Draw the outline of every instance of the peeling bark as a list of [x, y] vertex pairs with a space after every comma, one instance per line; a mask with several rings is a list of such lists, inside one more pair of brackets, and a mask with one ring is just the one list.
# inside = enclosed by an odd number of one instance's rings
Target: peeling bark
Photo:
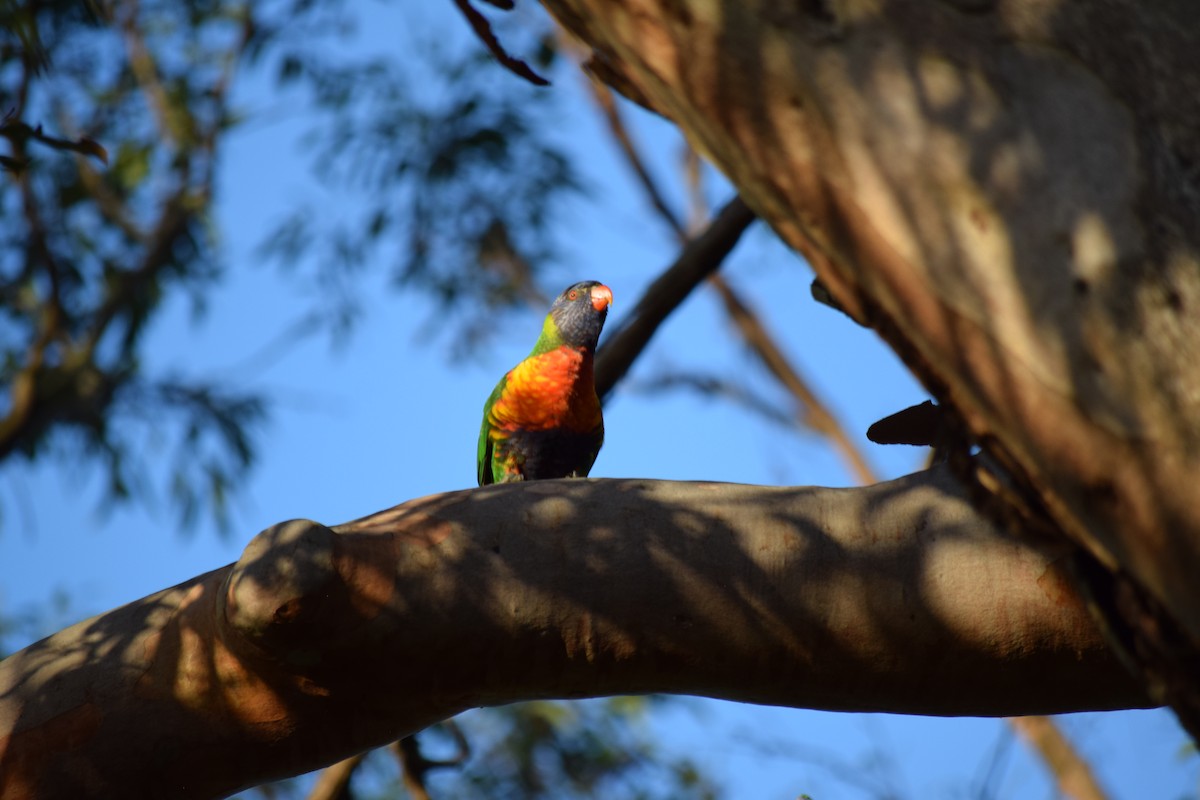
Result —
[[1200, 512], [1195, 501], [1200, 483], [1200, 6], [1183, 0], [1146, 4], [1125, 0], [1067, 3], [1038, 0], [847, 0], [780, 4], [763, 0], [543, 0], [560, 21], [593, 50], [615, 84], [674, 121], [728, 175], [751, 207], [810, 261], [824, 284], [853, 317], [870, 322], [990, 456], [1009, 490], [1004, 504], [1085, 546], [1113, 577], [1116, 594], [1136, 596], [1135, 603], [1097, 601], [1116, 615], [1105, 620], [1158, 697], [1169, 698], [1195, 736], [1200, 729], [1200, 697], [1193, 680], [1200, 661]]
[[974, 511], [948, 473], [937, 471], [861, 489], [782, 488], [636, 480], [559, 481], [491, 487], [423, 498], [333, 529], [306, 520], [281, 523], [255, 537], [237, 563], [69, 628], [0, 662], [0, 797], [212, 797], [314, 768], [413, 732], [468, 708], [538, 698], [672, 692], [796, 707], [948, 715], [1006, 715], [1142, 707], [1149, 701], [1112, 655], [1063, 574], [1064, 545], [1002, 534]]

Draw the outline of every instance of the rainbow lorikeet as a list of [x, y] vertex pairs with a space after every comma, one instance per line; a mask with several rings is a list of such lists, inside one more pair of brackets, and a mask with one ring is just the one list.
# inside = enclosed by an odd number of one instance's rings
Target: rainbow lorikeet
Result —
[[597, 281], [584, 281], [568, 287], [554, 301], [531, 353], [500, 380], [486, 402], [478, 445], [477, 476], [479, 485], [515, 481], [587, 476], [602, 445], [604, 434], [601, 408], [594, 384], [593, 365], [594, 351], [612, 299], [611, 289]]

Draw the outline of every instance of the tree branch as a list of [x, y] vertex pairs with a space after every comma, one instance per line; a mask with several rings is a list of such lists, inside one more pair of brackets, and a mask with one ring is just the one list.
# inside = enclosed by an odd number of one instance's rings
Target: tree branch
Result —
[[[854, 444], [834, 415], [804, 380], [755, 314], [716, 270], [707, 275], [735, 328], [769, 373], [792, 395], [800, 409], [800, 422], [831, 441], [861, 483], [868, 484], [878, 480], [862, 452]], [[633, 141], [621, 116], [612, 92], [590, 73], [587, 80], [589, 88], [609, 127], [610, 132], [658, 216], [674, 234], [681, 246], [686, 247], [692, 239], [684, 225], [668, 205]], [[691, 171], [692, 180], [689, 193], [696, 208], [702, 195], [699, 189], [699, 168]]]
[[[611, 89], [600, 81], [599, 76], [585, 71], [585, 80], [594, 100], [604, 116], [610, 132], [660, 219], [672, 230], [681, 245], [685, 247], [690, 238], [684, 226], [667, 202], [641, 157], [623, 120]], [[570, 42], [569, 37], [561, 36], [562, 40]]]
[[352, 776], [365, 756], [364, 752], [356, 755], [343, 759], [325, 768], [317, 779], [307, 796], [306, 800], [341, 800], [348, 797], [347, 793]]
[[802, 378], [758, 317], [727, 282], [715, 273], [709, 280], [720, 298], [728, 316], [739, 332], [743, 340], [756, 355], [764, 367], [792, 396], [799, 407], [801, 420], [804, 425], [828, 439], [840, 454], [858, 481], [864, 484], [876, 482], [878, 478], [861, 451], [854, 443], [828, 408]]
[[[453, 0], [455, 5], [469, 22], [475, 34], [502, 66], [536, 86], [546, 86], [550, 82], [536, 73], [522, 60], [514, 57], [505, 50], [492, 30], [487, 18], [472, 6], [469, 0]], [[493, 5], [506, 11], [505, 5], [488, 0]]]
[[426, 779], [427, 774], [433, 770], [460, 767], [470, 757], [470, 746], [464, 734], [454, 720], [447, 720], [441, 726], [451, 734], [456, 743], [457, 753], [452, 759], [430, 759], [423, 754], [417, 735], [412, 734], [390, 744], [389, 749], [394, 753], [400, 766], [402, 783], [412, 800], [430, 800], [431, 796], [428, 790]]
[[708, 228], [685, 246], [676, 261], [648, 287], [631, 314], [611, 333], [597, 353], [595, 365], [596, 390], [603, 398], [624, 375], [661, 324], [701, 281], [717, 269], [756, 217], [736, 195], [713, 219]]
[[163, 84], [154, 56], [146, 45], [144, 34], [139, 27], [140, 0], [132, 0], [124, 4], [118, 24], [123, 34], [129, 66], [143, 93], [161, 135], [176, 149], [187, 147], [188, 141], [187, 126], [181, 124], [179, 115], [187, 112], [181, 104], [173, 103], [166, 88]]
[[1027, 743], [1040, 754], [1044, 762], [1054, 775], [1059, 789], [1064, 796], [1076, 800], [1107, 800], [1107, 796], [1088, 763], [1079, 756], [1070, 742], [1050, 718], [1039, 716], [1013, 718], [1008, 721]]
[[[995, 463], [1003, 484], [1052, 529], [1086, 547], [1144, 613], [1114, 602], [1106, 627], [1132, 632], [1122, 639], [1158, 697], [1168, 698], [1194, 736], [1200, 736], [1200, 698], [1193, 665], [1200, 662], [1200, 517], [1193, 490], [1200, 482], [1200, 314], [1200, 208], [1192, 165], [1200, 151], [1200, 99], [1168, 90], [1200, 52], [1200, 7], [1184, 4], [1165, 9], [1115, 0], [1098, 13], [1078, 5], [999, 4], [972, 15], [953, 5], [900, 0], [849, 11], [834, 4], [805, 4], [785, 11], [757, 0], [723, 3], [718, 14], [698, 0], [628, 4], [580, 0], [542, 0], [578, 39], [615, 62], [632, 89], [685, 131], [784, 240], [806, 256], [840, 309], [875, 328]], [[997, 516], [1019, 516], [1023, 511], [998, 498], [989, 505]]]
[[0, 663], [0, 797], [113, 795], [207, 797], [320, 766], [421, 729], [467, 708], [541, 698], [668, 692], [799, 707], [929, 714], [1001, 715], [1146, 706], [1144, 694], [1111, 655], [1062, 573], [1064, 547], [1003, 536], [976, 514], [950, 475], [939, 470], [861, 489], [783, 488], [635, 480], [549, 481], [429, 496], [332, 529], [305, 520], [282, 523], [253, 538], [238, 562], [67, 629]]

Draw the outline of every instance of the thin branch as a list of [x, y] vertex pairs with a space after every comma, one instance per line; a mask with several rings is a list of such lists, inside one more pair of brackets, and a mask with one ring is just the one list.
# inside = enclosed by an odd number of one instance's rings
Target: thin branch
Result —
[[716, 375], [680, 372], [659, 371], [653, 378], [637, 381], [633, 387], [637, 391], [654, 393], [679, 389], [690, 390], [704, 397], [718, 397], [740, 406], [774, 424], [792, 430], [796, 423], [794, 415], [773, 405], [766, 399], [755, 394], [741, 381], [726, 379]]
[[128, 213], [128, 209], [122, 201], [105, 183], [99, 172], [83, 157], [77, 161], [82, 184], [95, 202], [97, 208], [106, 219], [119, 228], [131, 239], [140, 243], [146, 243], [148, 237]]
[[128, 305], [130, 301], [145, 289], [159, 272], [171, 262], [172, 250], [176, 241], [186, 230], [190, 215], [184, 209], [184, 197], [187, 187], [180, 187], [177, 195], [169, 199], [150, 239], [150, 243], [138, 266], [115, 279], [103, 302], [94, 314], [82, 347], [88, 361], [109, 326]]
[[989, 754], [976, 766], [980, 776], [972, 782], [972, 787], [963, 795], [977, 800], [988, 800], [996, 796], [996, 787], [1003, 779], [1011, 759], [1014, 744], [1017, 738], [1014, 729], [1006, 724], [999, 732]]
[[533, 84], [539, 86], [549, 85], [549, 81], [537, 74], [522, 60], [514, 57], [507, 53], [495, 35], [487, 19], [466, 0], [454, 0], [455, 4], [467, 19], [476, 35], [498, 61], [509, 70]]
[[400, 764], [402, 780], [406, 790], [414, 800], [432, 800], [425, 782], [426, 771], [418, 740], [415, 734], [392, 743], [389, 748], [396, 756]]
[[[715, 273], [708, 281], [716, 291], [728, 316], [745, 343], [756, 355], [767, 371], [797, 401], [799, 423], [829, 439], [861, 484], [868, 485], [879, 480], [863, 453], [834, 415], [793, 365], [756, 313], [747, 304], [721, 275]], [[701, 185], [701, 172], [698, 158], [689, 146], [687, 152], [693, 154], [692, 158], [685, 157], [684, 165], [693, 217], [703, 215], [705, 203]]]
[[[40, 309], [35, 322], [35, 333], [22, 366], [13, 375], [9, 392], [9, 410], [0, 421], [0, 460], [17, 448], [25, 435], [34, 425], [38, 401], [38, 380], [44, 365], [46, 350], [52, 342], [65, 336], [61, 294], [60, 267], [50, 245], [49, 234], [41, 214], [38, 200], [29, 174], [23, 172], [16, 177], [20, 189], [22, 205], [27, 227], [27, 252], [23, 278], [31, 275], [40, 266], [46, 277], [49, 294], [39, 305]], [[14, 159], [27, 161], [26, 138], [11, 139]], [[23, 108], [31, 75], [29, 65], [25, 63], [21, 83], [19, 108]]]
[[[84, 157], [78, 157], [76, 163], [82, 184], [94, 201], [102, 216], [125, 233], [133, 241], [145, 244], [148, 237], [130, 213], [127, 204], [105, 182], [100, 172]], [[57, 112], [58, 125], [62, 131], [74, 130], [78, 127], [68, 113], [65, 107], [58, 107]]]
[[603, 399], [627, 371], [662, 322], [690, 293], [699, 282], [714, 273], [754, 219], [754, 215], [739, 197], [735, 196], [700, 235], [692, 238], [670, 209], [646, 167], [623, 122], [610, 91], [594, 77], [588, 77], [594, 98], [606, 117], [611, 132], [658, 213], [674, 232], [683, 249], [677, 260], [646, 290], [632, 314], [607, 340], [596, 356], [596, 389]]
[[137, 0], [132, 0], [125, 5], [120, 26], [123, 31], [130, 67], [138, 83], [157, 122], [157, 126], [163, 137], [177, 146], [181, 146], [179, 132], [172, 122], [171, 111], [171, 102], [159, 76], [157, 67], [141, 32], [136, 24], [139, 7]]
[[361, 753], [328, 766], [321, 772], [305, 800], [339, 800], [345, 797], [353, 774], [365, 757], [365, 753]]
[[861, 452], [832, 413], [808, 386], [779, 347], [758, 316], [720, 275], [712, 275], [709, 281], [720, 297], [727, 313], [744, 340], [770, 374], [797, 400], [802, 412], [803, 424], [829, 439], [854, 473], [859, 482], [865, 485], [877, 482], [878, 478]]
[[685, 245], [690, 238], [683, 224], [669, 206], [637, 150], [623, 120], [612, 91], [592, 73], [585, 73], [585, 79], [595, 101], [606, 120], [609, 130], [636, 176], [643, 189], [659, 216], [674, 232], [681, 245]]
[[[870, 484], [878, 480], [865, 458], [833, 415], [792, 365], [756, 315], [720, 275], [714, 271], [707, 277], [721, 299], [727, 314], [746, 343], [756, 354], [767, 369], [794, 397], [802, 410], [801, 422], [831, 440], [861, 483]], [[609, 124], [609, 129], [661, 219], [669, 226], [685, 249], [691, 242], [691, 236], [667, 205], [631, 138], [620, 116], [610, 90], [591, 77], [589, 81], [593, 96]], [[690, 184], [693, 210], [698, 214], [702, 209], [702, 197], [699, 191], [699, 168], [691, 170]]]
[[698, 229], [709, 214], [708, 204], [702, 190], [703, 166], [701, 158], [695, 149], [685, 143], [682, 158], [682, 168], [688, 192], [688, 230]]
[[1052, 719], [1043, 716], [1009, 717], [1009, 722], [1028, 744], [1039, 753], [1043, 761], [1055, 776], [1059, 790], [1073, 800], [1107, 800], [1107, 796], [1088, 763], [1076, 751], [1071, 743]]
[[456, 755], [448, 759], [430, 759], [423, 754], [416, 734], [405, 737], [389, 745], [389, 749], [394, 753], [400, 764], [403, 783], [414, 800], [431, 800], [426, 783], [426, 775], [436, 769], [459, 767], [470, 757], [470, 746], [460, 727], [452, 720], [446, 720], [441, 724], [454, 738], [457, 750]]
[[[52, 136], [45, 133], [41, 125], [32, 126], [15, 118], [15, 114], [9, 114], [0, 125], [0, 136], [14, 143], [18, 142], [35, 141], [53, 149], [94, 157], [107, 165], [108, 159], [107, 150], [97, 142], [89, 138], [70, 139]], [[29, 164], [28, 158], [19, 158], [14, 156], [10, 160], [13, 165]]]
[[601, 397], [605, 397], [625, 374], [662, 323], [683, 301], [699, 283], [714, 272], [737, 243], [743, 233], [755, 219], [754, 213], [736, 195], [713, 219], [706, 230], [686, 245], [674, 263], [663, 272], [645, 291], [632, 312], [613, 332], [598, 351], [595, 364], [596, 388]]

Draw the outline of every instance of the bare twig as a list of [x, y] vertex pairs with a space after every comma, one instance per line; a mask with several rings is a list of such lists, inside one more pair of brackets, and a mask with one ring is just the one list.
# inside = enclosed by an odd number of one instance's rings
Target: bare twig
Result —
[[389, 748], [396, 756], [400, 764], [403, 782], [406, 789], [414, 800], [431, 800], [426, 783], [426, 776], [431, 770], [450, 768], [461, 766], [470, 756], [470, 746], [460, 727], [452, 720], [447, 720], [440, 724], [454, 738], [457, 751], [454, 757], [447, 759], [429, 759], [423, 755], [416, 735], [409, 736], [392, 743]]
[[[46, 351], [52, 342], [65, 336], [59, 265], [50, 245], [49, 234], [42, 218], [38, 200], [29, 174], [21, 173], [16, 178], [20, 189], [23, 211], [27, 226], [27, 259], [22, 280], [38, 269], [44, 273], [49, 294], [39, 305], [41, 310], [35, 323], [36, 331], [22, 365], [12, 377], [9, 393], [9, 410], [0, 421], [0, 459], [4, 458], [18, 446], [27, 431], [34, 428], [38, 402], [38, 381], [44, 365]], [[20, 86], [18, 110], [24, 107], [25, 99], [32, 76], [29, 65], [25, 63]], [[11, 139], [14, 159], [27, 161], [26, 138]]]
[[637, 381], [633, 388], [638, 391], [653, 393], [683, 388], [708, 397], [718, 397], [740, 406], [774, 424], [789, 429], [795, 426], [795, 417], [789, 410], [778, 408], [766, 399], [757, 395], [747, 387], [744, 382], [709, 374], [661, 371], [652, 378]]
[[585, 73], [587, 84], [597, 105], [608, 123], [609, 130], [638, 179], [648, 198], [660, 217], [673, 231], [681, 244], [686, 244], [689, 238], [687, 231], [674, 212], [670, 208], [636, 148], [624, 122], [612, 91], [591, 73]]
[[[721, 299], [726, 312], [748, 346], [754, 351], [768, 371], [793, 395], [801, 409], [801, 422], [830, 439], [861, 482], [870, 484], [878, 480], [863, 455], [833, 415], [792, 365], [756, 315], [720, 275], [714, 271], [707, 277]], [[633, 142], [620, 115], [611, 92], [593, 78], [588, 81], [594, 97], [609, 125], [609, 129], [661, 219], [669, 226], [685, 249], [692, 243], [689, 233], [667, 204]], [[703, 203], [699, 187], [700, 170], [694, 165], [689, 171], [693, 216], [703, 213]]]
[[[15, 118], [15, 114], [9, 114], [0, 125], [0, 136], [12, 142], [36, 141], [53, 149], [73, 152], [94, 157], [106, 164], [108, 160], [107, 152], [103, 146], [89, 138], [70, 139], [52, 136], [44, 132], [41, 125], [32, 126]], [[8, 160], [16, 165], [29, 163], [27, 159], [13, 157]]]
[[364, 758], [366, 754], [358, 754], [333, 764], [323, 770], [307, 796], [307, 800], [339, 800], [346, 795], [352, 775]]
[[417, 738], [414, 734], [393, 743], [388, 747], [395, 753], [401, 767], [401, 777], [406, 790], [414, 800], [431, 800], [425, 780], [425, 769]]
[[109, 326], [128, 305], [131, 300], [147, 289], [159, 271], [171, 262], [173, 246], [178, 238], [186, 232], [190, 216], [184, 208], [185, 188], [180, 188], [179, 194], [169, 199], [163, 209], [146, 251], [136, 267], [115, 277], [105, 298], [95, 313], [82, 346], [89, 360]]
[[[467, 19], [476, 35], [498, 61], [509, 70], [533, 84], [539, 86], [549, 85], [549, 81], [537, 74], [523, 61], [508, 54], [495, 36], [487, 19], [466, 0], [454, 0], [455, 4]], [[503, 8], [503, 6], [493, 2], [492, 5]]]
[[[798, 408], [798, 420], [804, 426], [829, 439], [860, 483], [867, 485], [878, 482], [879, 478], [874, 472], [861, 449], [857, 446], [833, 413], [810, 386], [783, 351], [759, 317], [720, 274], [713, 274], [709, 279], [710, 284], [716, 291], [729, 318], [745, 343], [755, 354], [768, 372], [796, 401]], [[689, 192], [691, 213], [693, 217], [702, 217], [705, 205], [701, 184], [701, 172], [695, 151], [690, 146], [687, 150], [691, 157], [685, 156], [684, 166]]]
[[849, 437], [844, 428], [798, 373], [767, 330], [757, 314], [753, 312], [726, 281], [720, 275], [712, 275], [709, 281], [720, 297], [727, 313], [744, 340], [768, 371], [797, 401], [800, 406], [803, 424], [829, 439], [851, 468], [859, 482], [865, 485], [875, 483], [879, 480], [860, 450]]
[[85, 159], [80, 158], [77, 162], [82, 184], [91, 196], [101, 214], [110, 222], [119, 228], [132, 240], [144, 243], [147, 237], [128, 212], [128, 208], [122, 201], [105, 183], [99, 172]]
[[688, 192], [688, 221], [687, 230], [694, 230], [699, 228], [710, 212], [702, 190], [702, 161], [696, 150], [690, 146], [684, 145], [682, 159], [682, 168]]
[[1059, 790], [1067, 797], [1077, 800], [1106, 800], [1107, 796], [1089, 765], [1075, 750], [1072, 745], [1052, 719], [1044, 716], [1008, 717], [1010, 724], [1041, 757], [1043, 761], [1055, 776]]
[[139, 85], [156, 120], [157, 126], [164, 137], [178, 147], [182, 144], [180, 132], [173, 122], [170, 99], [160, 77], [153, 57], [146, 45], [144, 37], [137, 24], [137, 16], [140, 8], [137, 0], [131, 0], [125, 4], [120, 25], [123, 31], [130, 67]]

